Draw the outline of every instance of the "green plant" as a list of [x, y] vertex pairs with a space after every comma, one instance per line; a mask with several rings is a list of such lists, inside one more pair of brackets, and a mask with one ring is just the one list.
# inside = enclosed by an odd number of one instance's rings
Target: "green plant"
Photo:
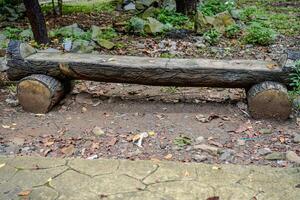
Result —
[[144, 32], [144, 28], [146, 23], [145, 20], [142, 19], [138, 17], [132, 17], [129, 21], [127, 25], [128, 32], [129, 31], [133, 31], [131, 32], [143, 34]]
[[167, 53], [163, 53], [159, 56], [162, 58], [174, 58], [177, 56], [174, 54]]
[[221, 35], [221, 33], [214, 28], [213, 28], [209, 30], [204, 33], [203, 36], [206, 42], [207, 42], [212, 45], [214, 45], [218, 43], [220, 39]]
[[103, 30], [101, 35], [100, 38], [103, 39], [109, 40], [117, 37], [118, 35], [114, 28], [108, 28]]
[[21, 39], [19, 34], [23, 31], [22, 30], [18, 28], [12, 27], [6, 27], [3, 32], [3, 33], [8, 39], [15, 40], [19, 40]]
[[231, 11], [234, 7], [235, 9], [235, 4], [233, 0], [224, 1], [222, 0], [204, 0], [203, 3], [200, 4], [198, 8], [198, 10], [202, 12], [204, 16], [212, 16], [219, 13], [226, 11]]
[[155, 14], [155, 18], [159, 21], [165, 24], [169, 24], [176, 28], [181, 28], [185, 25], [189, 23], [190, 21], [188, 17], [182, 14], [177, 12], [174, 10], [162, 9], [158, 9]]
[[182, 148], [186, 146], [191, 144], [192, 142], [191, 138], [190, 138], [186, 136], [181, 135], [179, 136], [174, 139], [174, 144], [180, 148]]
[[178, 88], [176, 87], [172, 86], [170, 87], [165, 87], [161, 88], [161, 92], [167, 93], [174, 94], [178, 92]]
[[292, 73], [290, 75], [290, 82], [291, 80], [290, 86], [293, 88], [292, 93], [292, 94], [296, 95], [300, 95], [300, 60], [299, 60], [295, 62], [295, 66]]
[[247, 26], [246, 32], [243, 38], [244, 42], [248, 44], [252, 44], [267, 45], [271, 44], [275, 41], [276, 37], [276, 33], [273, 29], [266, 27], [259, 23], [253, 22], [248, 28]]
[[227, 27], [226, 26], [225, 32], [225, 36], [229, 38], [235, 38], [240, 34], [241, 30], [240, 26], [237, 25], [237, 24], [233, 24], [231, 25]]

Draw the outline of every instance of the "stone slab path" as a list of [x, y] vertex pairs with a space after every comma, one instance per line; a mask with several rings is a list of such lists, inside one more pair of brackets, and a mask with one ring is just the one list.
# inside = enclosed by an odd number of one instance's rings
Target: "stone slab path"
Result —
[[60, 200], [65, 199], [70, 200], [117, 199], [124, 200], [129, 199], [146, 200], [150, 199], [159, 200], [203, 200], [230, 200], [258, 200], [262, 199], [279, 200], [300, 200], [300, 168], [278, 168], [249, 166], [227, 165], [188, 164], [155, 160], [147, 161], [107, 160], [58, 159], [35, 157], [0, 157], [0, 199], [6, 200], [15, 199], [53, 200], [56, 199]]

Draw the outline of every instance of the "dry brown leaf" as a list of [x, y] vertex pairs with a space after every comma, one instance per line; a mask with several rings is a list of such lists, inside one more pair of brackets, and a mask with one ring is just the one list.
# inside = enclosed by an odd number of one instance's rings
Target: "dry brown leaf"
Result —
[[172, 154], [169, 154], [164, 157], [164, 158], [168, 160], [169, 160], [173, 157]]
[[18, 196], [29, 196], [32, 190], [25, 190], [20, 192], [19, 191]]
[[75, 149], [74, 145], [70, 145], [61, 149], [61, 152], [67, 156], [70, 156], [74, 153]]
[[108, 143], [107, 142], [107, 146], [114, 146], [116, 143], [118, 139], [116, 137], [112, 137]]

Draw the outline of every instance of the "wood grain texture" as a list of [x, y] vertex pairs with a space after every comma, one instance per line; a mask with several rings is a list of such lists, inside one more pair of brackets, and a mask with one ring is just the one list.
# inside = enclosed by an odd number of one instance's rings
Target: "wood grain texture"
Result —
[[248, 100], [248, 106], [251, 116], [257, 119], [266, 118], [275, 118], [284, 120], [288, 118], [292, 111], [292, 104], [289, 98], [287, 88], [283, 84], [276, 82], [267, 81], [259, 84], [254, 85], [248, 92], [247, 98]]
[[35, 113], [46, 113], [51, 110], [54, 105], [59, 102], [59, 101], [64, 95], [64, 88], [62, 84], [54, 78], [44, 75], [39, 74], [37, 75], [32, 75], [22, 79], [19, 83], [17, 89], [17, 93], [18, 99], [21, 105], [25, 111]]
[[201, 59], [179, 59], [157, 58], [126, 56], [117, 56], [90, 54], [58, 53], [33, 53], [20, 58], [21, 53], [15, 53], [23, 49], [16, 47], [17, 43], [13, 43], [9, 45], [9, 54], [8, 63], [9, 67], [8, 74], [9, 79], [14, 80], [18, 80], [32, 74], [43, 74], [55, 77], [60, 80], [71, 79], [93, 80], [94, 81], [124, 83], [128, 83], [163, 86], [186, 86], [190, 87], [195, 86], [218, 87], [248, 88], [255, 84], [266, 81], [274, 81], [289, 84], [288, 75], [290, 71], [283, 68], [275, 63], [255, 60], [223, 60]]

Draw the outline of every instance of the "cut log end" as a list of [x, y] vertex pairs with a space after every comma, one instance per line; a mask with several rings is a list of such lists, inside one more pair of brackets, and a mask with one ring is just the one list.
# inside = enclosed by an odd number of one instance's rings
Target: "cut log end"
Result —
[[292, 105], [288, 95], [287, 88], [283, 84], [275, 82], [269, 81], [254, 85], [248, 92], [248, 105], [250, 113], [253, 118], [260, 119], [264, 119], [273, 118], [277, 119], [284, 120], [288, 118], [292, 111]]
[[31, 75], [21, 80], [18, 85], [17, 92], [18, 99], [21, 105], [25, 111], [35, 113], [46, 113], [51, 110], [51, 109], [64, 95], [64, 88], [62, 84], [57, 80], [51, 77], [44, 75]]

